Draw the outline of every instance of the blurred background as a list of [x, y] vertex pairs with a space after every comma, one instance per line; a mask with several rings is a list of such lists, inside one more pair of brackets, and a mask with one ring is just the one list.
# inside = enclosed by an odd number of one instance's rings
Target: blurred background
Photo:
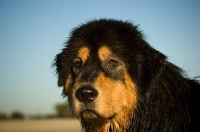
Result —
[[140, 26], [139, 27], [145, 34], [147, 42], [156, 49], [168, 56], [169, 61], [184, 69], [189, 77], [195, 77], [200, 75], [200, 50], [200, 14], [200, 0], [172, 0], [164, 1], [156, 0], [150, 1], [128, 0], [124, 1], [120, 0], [86, 0], [84, 1], [78, 0], [7, 0], [0, 0], [0, 132], [13, 131], [10, 126], [20, 131], [38, 131], [71, 132], [80, 131], [81, 127], [77, 120], [73, 118], [68, 106], [67, 99], [61, 96], [62, 88], [57, 88], [57, 79], [55, 73], [55, 69], [50, 68], [56, 54], [60, 52], [68, 38], [71, 30], [81, 24], [93, 19], [106, 18], [110, 18], [122, 20], [128, 20]]

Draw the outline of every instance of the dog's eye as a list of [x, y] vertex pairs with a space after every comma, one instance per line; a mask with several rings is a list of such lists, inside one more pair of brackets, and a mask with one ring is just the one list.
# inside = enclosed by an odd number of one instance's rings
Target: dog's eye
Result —
[[115, 67], [119, 65], [119, 62], [115, 60], [109, 60], [106, 65], [106, 67], [109, 67], [107, 68], [111, 67]]
[[73, 63], [75, 68], [81, 68], [82, 67], [82, 63], [81, 59], [77, 57], [78, 58], [74, 58]]

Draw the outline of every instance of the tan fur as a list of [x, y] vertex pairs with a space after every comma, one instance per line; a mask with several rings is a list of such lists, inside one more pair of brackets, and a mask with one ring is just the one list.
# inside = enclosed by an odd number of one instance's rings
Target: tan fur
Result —
[[103, 61], [104, 60], [110, 56], [111, 56], [112, 53], [110, 49], [108, 49], [110, 48], [106, 46], [102, 46], [98, 51], [98, 55], [101, 60]]
[[83, 47], [79, 49], [78, 53], [78, 57], [80, 57], [82, 59], [83, 63], [86, 61], [89, 55], [90, 51], [87, 47]]
[[112, 125], [113, 125], [115, 129], [114, 131], [119, 132], [117, 131], [122, 131], [128, 127], [130, 122], [129, 121], [130, 118], [133, 117], [134, 110], [136, 107], [137, 99], [137, 95], [136, 86], [135, 86], [127, 73], [125, 73], [125, 84], [121, 83], [123, 82], [113, 81], [112, 79], [108, 78], [102, 73], [101, 73], [94, 84], [95, 88], [99, 91], [100, 95], [96, 100], [98, 108], [97, 108], [100, 114], [101, 113], [104, 118], [107, 118], [112, 116], [115, 115], [113, 119], [108, 121], [102, 126], [100, 131], [108, 131], [111, 124]]
[[[110, 78], [106, 77], [103, 73], [100, 73], [96, 80], [93, 84], [83, 83], [85, 84], [79, 84], [77, 81], [73, 86], [77, 87], [72, 90], [73, 94], [80, 86], [89, 85], [91, 85], [98, 90], [99, 94], [99, 95], [93, 103], [96, 104], [92, 111], [94, 111], [100, 115], [101, 116], [94, 119], [86, 119], [87, 123], [90, 124], [91, 129], [95, 132], [104, 132], [109, 131], [110, 126], [113, 126], [114, 130], [113, 132], [123, 131], [124, 130], [129, 126], [130, 122], [130, 118], [134, 116], [134, 110], [136, 106], [137, 102], [137, 92], [135, 84], [132, 81], [129, 75], [125, 71], [125, 84], [119, 81], [115, 81]], [[83, 110], [83, 105], [74, 97], [73, 101], [75, 113], [79, 118], [81, 110]], [[112, 116], [112, 119], [108, 119], [111, 118]]]
[[67, 95], [69, 90], [69, 85], [71, 84], [72, 80], [72, 76], [73, 75], [69, 74], [66, 80], [65, 85], [65, 91]]

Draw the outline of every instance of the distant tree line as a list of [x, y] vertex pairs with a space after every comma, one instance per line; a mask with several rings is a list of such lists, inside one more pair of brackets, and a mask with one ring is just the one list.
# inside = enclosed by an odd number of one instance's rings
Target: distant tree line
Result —
[[4, 113], [0, 113], [0, 120], [13, 119], [24, 119], [25, 117], [21, 112], [15, 111], [10, 115], [12, 116], [8, 116], [8, 115]]
[[[59, 118], [72, 118], [74, 117], [70, 109], [70, 107], [68, 103], [60, 103], [55, 105], [56, 114], [39, 115], [33, 115], [28, 117], [28, 118], [33, 119], [44, 119]], [[20, 120], [25, 119], [25, 115], [21, 112], [17, 111], [15, 111], [10, 115], [6, 115], [8, 114], [2, 113], [0, 111], [0, 120], [4, 120], [13, 119]]]

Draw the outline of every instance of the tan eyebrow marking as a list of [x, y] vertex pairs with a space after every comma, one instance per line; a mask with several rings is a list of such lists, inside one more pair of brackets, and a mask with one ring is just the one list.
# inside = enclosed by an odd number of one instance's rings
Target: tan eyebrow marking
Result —
[[78, 58], [79, 56], [82, 60], [84, 64], [85, 62], [86, 61], [88, 57], [90, 52], [88, 48], [87, 47], [83, 47], [79, 49], [78, 54]]
[[98, 51], [98, 55], [101, 60], [103, 61], [110, 56], [111, 56], [112, 53], [110, 49], [108, 49], [110, 48], [106, 46], [102, 46]]

